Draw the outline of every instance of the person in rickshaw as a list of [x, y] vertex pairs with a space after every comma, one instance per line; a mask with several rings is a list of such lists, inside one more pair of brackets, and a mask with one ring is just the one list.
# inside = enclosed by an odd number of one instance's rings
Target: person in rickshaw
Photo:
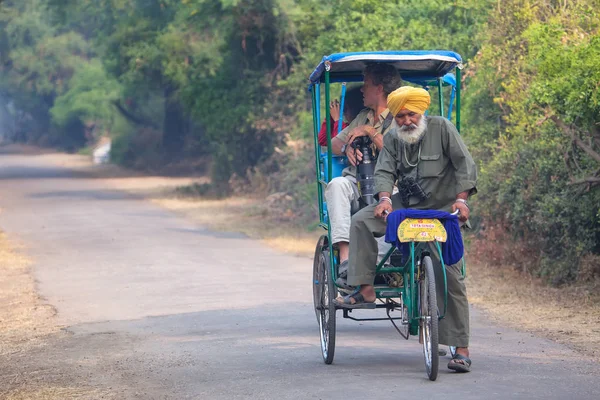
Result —
[[[347, 127], [363, 109], [363, 98], [360, 87], [354, 87], [346, 90], [343, 114], [340, 109], [340, 102], [336, 99], [332, 100], [330, 104], [331, 136], [333, 138], [337, 136], [339, 129], [339, 124], [342, 124], [342, 129]], [[327, 121], [324, 120], [318, 135], [318, 143], [322, 146], [327, 146]]]
[[360, 136], [369, 136], [378, 153], [383, 146], [383, 136], [387, 134], [394, 118], [387, 108], [387, 96], [401, 85], [401, 78], [397, 70], [391, 64], [375, 63], [367, 66], [363, 71], [364, 81], [362, 88], [364, 108], [343, 131], [332, 140], [332, 152], [337, 155], [345, 155], [351, 165], [344, 169], [341, 177], [334, 178], [329, 183], [325, 191], [325, 195], [331, 228], [332, 244], [338, 248], [340, 265], [338, 270], [343, 280], [348, 266], [350, 226], [352, 212], [357, 210], [360, 196], [356, 181], [356, 169], [357, 157], [361, 156], [360, 152], [351, 146], [354, 139]]
[[[348, 284], [358, 288], [353, 294], [336, 298], [335, 303], [345, 308], [360, 308], [361, 304], [374, 302], [376, 298], [374, 286], [378, 248], [376, 238], [386, 234], [386, 216], [396, 209], [406, 209], [460, 211], [459, 220], [464, 223], [469, 217], [468, 197], [476, 192], [476, 165], [454, 125], [447, 118], [424, 115], [430, 104], [430, 94], [424, 89], [405, 86], [394, 91], [388, 96], [387, 105], [396, 122], [384, 139], [384, 146], [379, 156], [375, 171], [375, 191], [378, 203], [362, 209], [352, 217], [350, 232], [348, 276]], [[471, 364], [469, 357], [469, 310], [465, 284], [461, 270], [462, 260], [446, 266], [448, 298], [446, 316], [439, 322], [439, 340], [441, 344], [457, 347], [456, 354], [448, 365], [450, 369], [461, 372], [469, 372]], [[440, 262], [436, 250], [431, 250], [436, 275], [438, 307], [443, 310], [444, 288]], [[407, 204], [403, 203], [403, 193], [391, 194], [396, 181], [400, 190], [405, 187], [402, 182], [411, 180], [417, 183], [425, 196], [415, 196], [411, 192]]]

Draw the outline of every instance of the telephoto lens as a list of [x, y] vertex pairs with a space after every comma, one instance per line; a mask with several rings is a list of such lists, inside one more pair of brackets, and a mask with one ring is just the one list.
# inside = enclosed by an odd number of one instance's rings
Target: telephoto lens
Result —
[[374, 194], [374, 181], [375, 159], [371, 145], [371, 141], [369, 137], [362, 136], [354, 140], [353, 147], [361, 152], [363, 157], [357, 166], [357, 185], [363, 201], [366, 205], [369, 205], [375, 203]]

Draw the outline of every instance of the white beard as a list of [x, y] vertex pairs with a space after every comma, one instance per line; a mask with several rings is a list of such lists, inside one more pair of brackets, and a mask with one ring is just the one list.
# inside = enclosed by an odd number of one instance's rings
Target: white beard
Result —
[[427, 130], [427, 124], [426, 117], [422, 116], [418, 124], [412, 124], [409, 126], [400, 126], [397, 131], [398, 136], [401, 141], [407, 144], [414, 144], [419, 143], [422, 139]]

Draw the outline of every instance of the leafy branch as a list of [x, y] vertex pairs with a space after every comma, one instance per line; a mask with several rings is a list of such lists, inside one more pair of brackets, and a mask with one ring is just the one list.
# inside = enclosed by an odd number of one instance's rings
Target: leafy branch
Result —
[[595, 160], [600, 163], [600, 154], [593, 149], [582, 140], [578, 136], [576, 130], [572, 128], [559, 118], [554, 115], [548, 117], [560, 128], [560, 129], [564, 134], [571, 138], [574, 143], [591, 157]]

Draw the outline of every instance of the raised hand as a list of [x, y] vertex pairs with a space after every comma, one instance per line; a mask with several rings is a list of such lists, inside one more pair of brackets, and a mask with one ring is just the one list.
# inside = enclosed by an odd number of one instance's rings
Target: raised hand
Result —
[[338, 121], [340, 118], [340, 105], [338, 100], [334, 99], [330, 104], [330, 113], [331, 117], [334, 121]]

